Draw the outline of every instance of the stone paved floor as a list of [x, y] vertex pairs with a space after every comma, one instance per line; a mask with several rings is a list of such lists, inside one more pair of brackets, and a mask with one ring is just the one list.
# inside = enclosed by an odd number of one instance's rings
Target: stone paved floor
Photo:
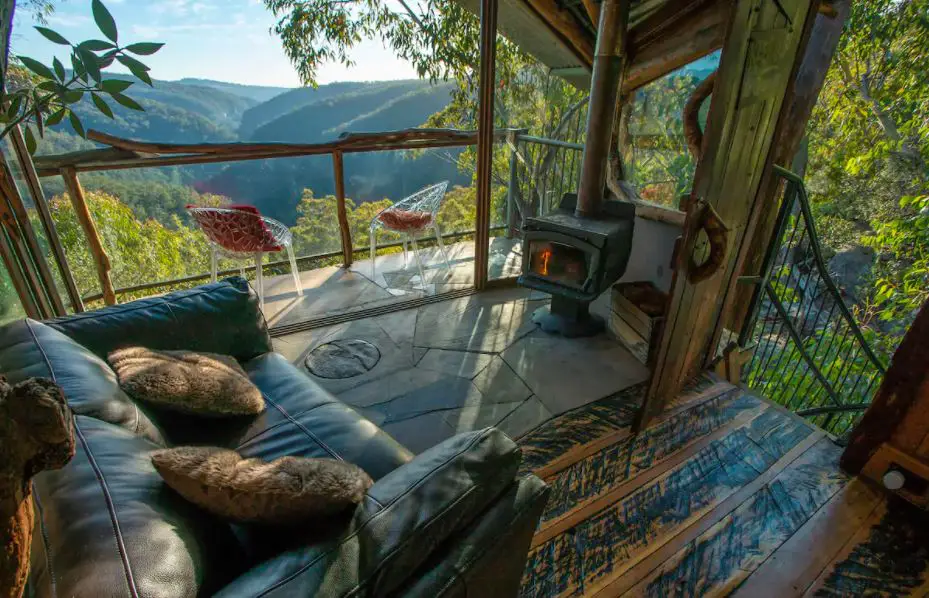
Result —
[[[589, 339], [566, 339], [545, 335], [529, 320], [533, 311], [546, 303], [547, 297], [519, 287], [492, 291], [417, 308], [276, 338], [275, 349], [299, 366], [323, 386], [365, 414], [413, 451], [419, 452], [459, 432], [495, 425], [516, 438], [555, 415], [614, 393], [646, 379], [647, 369], [606, 333]], [[376, 346], [381, 356], [376, 365], [351, 378], [334, 379], [315, 377], [304, 368], [306, 356], [319, 345], [341, 339], [361, 339]], [[595, 312], [604, 310], [605, 301], [597, 301]]]
[[[290, 274], [272, 277], [265, 281], [265, 313], [271, 326], [289, 325], [309, 319], [363, 309], [470, 287], [474, 281], [474, 242], [468, 241], [448, 245], [449, 268], [435, 247], [424, 248], [419, 251], [424, 271], [422, 281], [412, 253], [405, 264], [402, 252], [378, 256], [373, 271], [371, 259], [358, 260], [348, 271], [336, 265], [300, 272], [303, 295], [298, 297]], [[491, 279], [518, 275], [521, 267], [521, 247], [518, 240], [496, 237], [491, 240], [489, 271]]]

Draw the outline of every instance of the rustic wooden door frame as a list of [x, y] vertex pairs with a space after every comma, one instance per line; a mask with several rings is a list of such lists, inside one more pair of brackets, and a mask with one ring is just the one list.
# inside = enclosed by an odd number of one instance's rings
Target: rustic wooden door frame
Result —
[[738, 273], [735, 268], [757, 210], [766, 208], [757, 201], [764, 175], [770, 172], [774, 156], [774, 141], [784, 124], [787, 103], [821, 0], [742, 0], [733, 4], [704, 137], [705, 151], [695, 173], [692, 196], [712, 207], [729, 230], [725, 255], [716, 274], [693, 283], [687, 277], [692, 258], [699, 258], [706, 252], [699, 235], [700, 210], [689, 210], [677, 256], [666, 322], [646, 399], [636, 419], [635, 427], [638, 431], [673, 397], [679, 393], [685, 382], [706, 366], [713, 352], [711, 344], [729, 283]]

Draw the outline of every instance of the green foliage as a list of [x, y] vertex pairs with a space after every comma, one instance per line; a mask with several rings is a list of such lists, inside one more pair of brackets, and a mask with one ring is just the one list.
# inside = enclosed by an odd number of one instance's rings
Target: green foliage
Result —
[[[138, 43], [123, 47], [118, 46], [118, 31], [114, 19], [101, 0], [92, 0], [92, 10], [95, 24], [110, 41], [88, 40], [73, 44], [58, 32], [43, 26], [35, 26], [36, 30], [51, 43], [71, 47], [70, 61], [72, 69], [70, 76], [62, 63], [56, 57], [50, 67], [35, 59], [25, 56], [17, 56], [21, 69], [14, 78], [5, 73], [6, 91], [0, 93], [0, 104], [6, 108], [0, 111], [0, 138], [4, 137], [16, 126], [22, 124], [34, 124], [39, 136], [43, 136], [46, 124], [53, 125], [67, 118], [73, 130], [82, 137], [86, 136], [85, 128], [73, 106], [88, 96], [95, 109], [112, 118], [113, 112], [101, 95], [105, 94], [120, 104], [133, 110], [144, 110], [139, 104], [122, 93], [128, 86], [117, 85], [103, 78], [102, 69], [117, 61], [127, 66], [136, 78], [151, 86], [152, 82], [148, 74], [149, 67], [128, 54], [150, 55], [158, 51], [163, 43]], [[33, 129], [27, 128], [24, 135], [29, 152], [34, 153], [37, 145]], [[40, 6], [40, 14], [52, 5]]]

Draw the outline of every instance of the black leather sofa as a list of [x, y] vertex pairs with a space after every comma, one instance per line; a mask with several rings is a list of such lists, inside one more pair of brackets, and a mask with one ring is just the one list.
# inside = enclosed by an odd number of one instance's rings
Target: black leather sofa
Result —
[[[36, 519], [28, 593], [40, 597], [102, 597], [119, 596], [162, 598], [194, 596], [516, 596], [530, 541], [549, 491], [538, 478], [518, 475], [519, 450], [502, 432], [490, 429], [459, 435], [416, 456], [275, 353], [255, 295], [244, 280], [235, 278], [198, 288], [46, 322], [20, 321], [0, 329], [0, 370], [11, 383], [33, 376], [51, 377], [63, 388], [75, 417], [77, 453], [64, 469], [40, 473], [34, 480]], [[219, 445], [267, 459], [288, 455], [340, 458], [361, 466], [376, 480], [362, 504], [343, 517], [298, 528], [275, 529], [229, 524], [191, 505], [165, 486], [148, 459], [152, 449], [181, 444]], [[236, 356], [265, 397], [267, 409], [258, 417], [212, 420], [160, 413], [139, 405], [122, 392], [104, 358], [113, 348], [131, 345], [216, 352]]]

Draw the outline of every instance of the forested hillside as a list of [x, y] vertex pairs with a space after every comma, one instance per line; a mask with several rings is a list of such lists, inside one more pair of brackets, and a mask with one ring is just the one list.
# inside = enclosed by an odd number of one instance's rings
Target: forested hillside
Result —
[[[130, 89], [133, 96], [145, 109], [144, 113], [113, 104], [114, 120], [102, 115], [87, 99], [75, 108], [85, 126], [118, 136], [141, 140], [183, 143], [253, 141], [321, 142], [334, 139], [343, 132], [387, 130], [419, 126], [449, 103], [449, 85], [433, 86], [421, 81], [349, 82], [288, 90], [189, 79], [175, 82], [156, 81], [153, 88], [137, 84]], [[184, 216], [184, 205], [199, 193], [219, 193], [234, 201], [258, 206], [264, 213], [293, 225], [297, 219], [297, 206], [306, 188], [322, 195], [334, 192], [331, 161], [328, 156], [219, 165], [87, 173], [81, 181], [88, 190], [108, 193], [128, 205], [139, 218], [154, 218], [167, 227], [176, 226], [173, 216]], [[469, 181], [448, 158], [427, 154], [412, 159], [395, 152], [346, 157], [346, 189], [360, 202], [401, 197], [441, 177], [460, 183]], [[47, 132], [39, 147], [39, 154], [56, 154], [92, 148], [94, 144], [79, 137], [66, 120]], [[44, 186], [50, 198], [63, 192], [62, 182], [50, 178]], [[268, 97], [268, 101], [256, 102], [258, 97]], [[109, 74], [107, 78], [128, 78]]]

